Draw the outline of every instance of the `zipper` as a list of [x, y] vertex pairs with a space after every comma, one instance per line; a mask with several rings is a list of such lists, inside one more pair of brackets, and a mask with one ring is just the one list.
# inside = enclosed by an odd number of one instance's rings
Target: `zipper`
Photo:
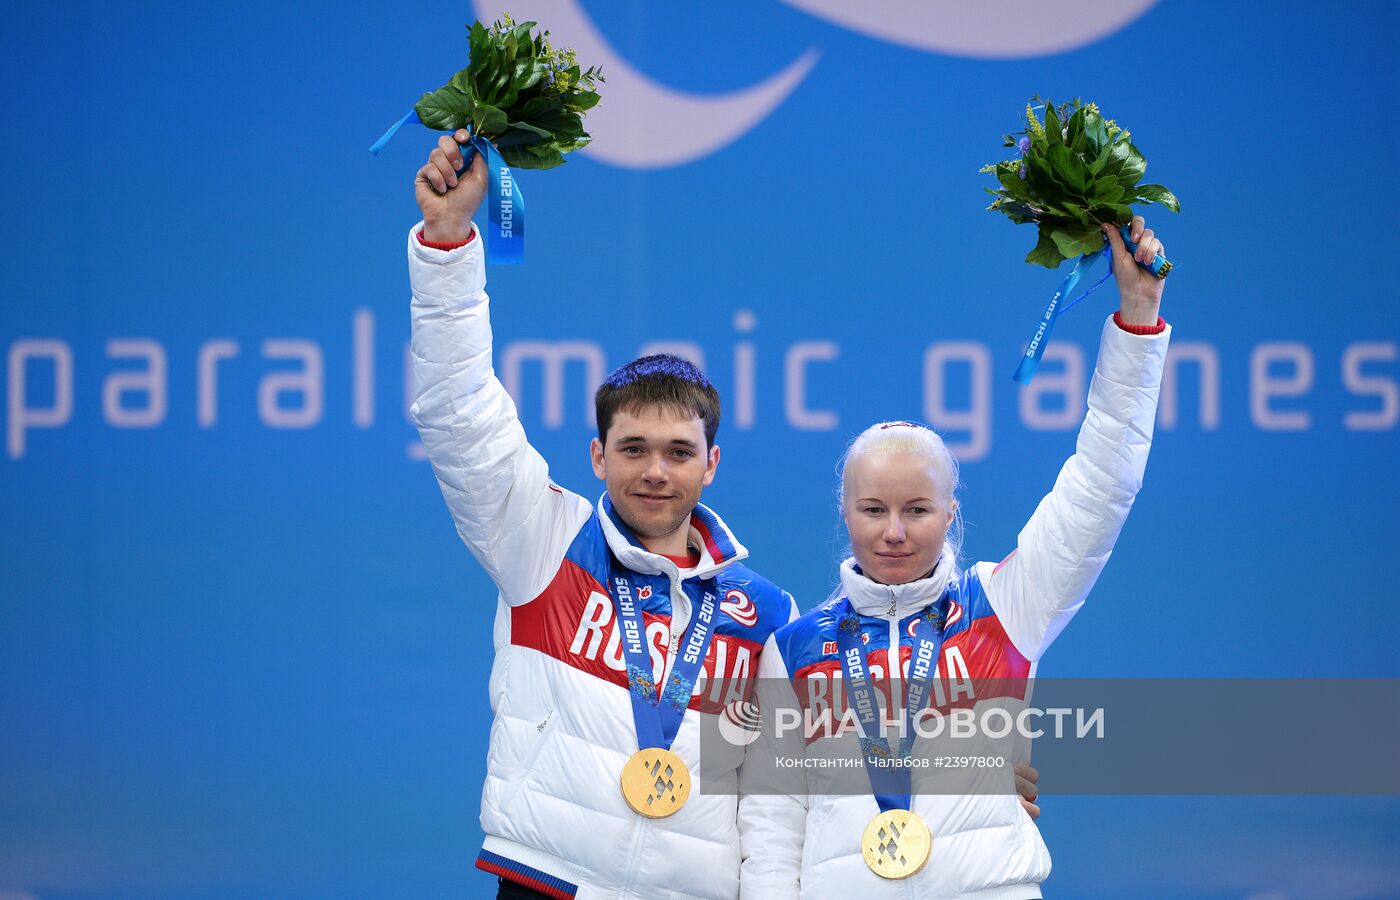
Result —
[[642, 846], [647, 834], [652, 820], [634, 814], [634, 818], [638, 820], [625, 878], [620, 891], [619, 897], [631, 897], [631, 892], [640, 861]]
[[[689, 623], [692, 612], [690, 601], [684, 592], [678, 571], [673, 564], [669, 576], [671, 586], [670, 595], [672, 611], [671, 616], [669, 652], [663, 666], [662, 676], [658, 684], [665, 685], [669, 679], [675, 660], [678, 656], [682, 637]], [[650, 832], [654, 820], [636, 816], [638, 820], [629, 857], [626, 876], [621, 888], [620, 897], [630, 897], [644, 843]]]
[[667, 683], [679, 651], [682, 638], [691, 616], [691, 605], [678, 578], [674, 576], [671, 579], [671, 601], [672, 611], [670, 629], [671, 637], [668, 654], [663, 666], [662, 676], [658, 683], [663, 685]]
[[551, 709], [542, 722], [537, 727], [537, 732], [542, 733], [552, 717], [555, 710]]
[[[890, 690], [890, 710], [899, 713], [897, 721], [901, 723], [905, 720], [903, 714], [906, 701], [902, 688], [901, 650], [899, 622], [897, 611], [897, 598], [893, 587], [889, 587], [890, 599], [888, 611], [889, 647], [887, 651], [887, 665]], [[897, 749], [898, 742], [892, 742], [892, 749]]]
[[[893, 587], [889, 587], [890, 597], [889, 607], [887, 613], [889, 621], [889, 650], [887, 656], [887, 665], [890, 670], [890, 695], [892, 708], [897, 704], [899, 728], [903, 727], [906, 718], [904, 714], [907, 698], [903, 690], [901, 658], [901, 636], [897, 606], [897, 597]], [[901, 886], [901, 892], [905, 900], [914, 900], [914, 894], [910, 883], [911, 879], [906, 879]], [[900, 741], [891, 740], [892, 749], [897, 751]], [[914, 797], [911, 792], [910, 805], [911, 811]]]
[[[677, 575], [670, 575], [671, 588], [670, 595], [672, 611], [671, 619], [669, 652], [663, 666], [663, 672], [658, 684], [664, 686], [669, 679], [674, 662], [678, 654], [682, 635], [690, 617], [690, 608]], [[624, 898], [632, 896], [632, 887], [639, 867], [643, 846], [650, 832], [652, 820], [639, 816], [633, 816], [638, 820], [624, 880], [619, 896]]]

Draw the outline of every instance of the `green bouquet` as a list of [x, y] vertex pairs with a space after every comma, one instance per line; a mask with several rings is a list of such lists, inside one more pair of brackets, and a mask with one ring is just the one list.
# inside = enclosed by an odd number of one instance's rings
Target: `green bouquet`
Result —
[[985, 189], [996, 198], [987, 209], [1003, 213], [1015, 223], [1035, 223], [1040, 236], [1025, 261], [1055, 269], [1062, 261], [1098, 251], [1105, 243], [1100, 224], [1123, 226], [1131, 224], [1134, 203], [1159, 203], [1174, 212], [1180, 211], [1177, 197], [1161, 184], [1140, 184], [1147, 162], [1131, 141], [1130, 133], [1103, 117], [1096, 105], [1075, 100], [1057, 107], [1045, 100], [1043, 121], [1036, 116], [1035, 97], [1025, 110], [1026, 129], [1004, 136], [1004, 146], [1018, 148], [1018, 157], [984, 166], [980, 171], [995, 175], [1001, 187]]
[[548, 169], [564, 163], [566, 154], [587, 144], [591, 138], [582, 128], [582, 116], [599, 102], [596, 83], [605, 81], [599, 68], [580, 69], [572, 49], [557, 50], [551, 46], [548, 31], [532, 35], [536, 22], [515, 23], [508, 14], [487, 28], [479, 20], [469, 27], [469, 64], [441, 88], [423, 95], [414, 108], [420, 121], [429, 128], [448, 131], [466, 128], [495, 145], [508, 166], [531, 169]]

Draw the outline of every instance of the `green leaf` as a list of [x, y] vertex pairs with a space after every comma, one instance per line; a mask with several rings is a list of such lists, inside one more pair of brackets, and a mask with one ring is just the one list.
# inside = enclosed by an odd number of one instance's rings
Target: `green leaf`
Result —
[[476, 99], [481, 102], [490, 103], [494, 101], [496, 93], [494, 85], [499, 74], [499, 55], [494, 45], [487, 45], [474, 56], [472, 63], [472, 81], [476, 89]]
[[1084, 133], [1084, 126], [1086, 107], [1079, 107], [1067, 122], [1067, 143], [1075, 152], [1082, 153], [1086, 151], [1086, 141]]
[[562, 108], [562, 102], [558, 97], [547, 95], [533, 98], [518, 109], [512, 118], [516, 120], [533, 120], [551, 113]]
[[583, 135], [582, 121], [578, 113], [566, 109], [556, 100], [553, 106], [546, 110], [530, 114], [521, 111], [520, 121], [527, 121], [534, 126], [545, 129], [562, 138], [573, 138]]
[[509, 146], [522, 146], [551, 141], [554, 137], [549, 131], [524, 123], [510, 123], [509, 127], [495, 142], [499, 150]]
[[472, 80], [470, 67], [457, 72], [447, 83], [468, 96], [474, 96], [476, 92], [475, 86]]
[[1173, 212], [1180, 212], [1179, 202], [1175, 195], [1163, 185], [1157, 184], [1141, 184], [1136, 187], [1137, 196], [1144, 202], [1155, 202], [1160, 203]]
[[473, 115], [474, 132], [491, 140], [505, 132], [508, 126], [507, 116], [500, 108], [482, 103], [477, 105]]
[[472, 119], [474, 108], [470, 97], [449, 84], [433, 92], [423, 95], [415, 106], [419, 118], [427, 127], [438, 130], [454, 131], [467, 125]]
[[1067, 201], [1061, 203], [1062, 208], [1081, 225], [1087, 225], [1091, 223], [1085, 209]]
[[1033, 207], [1015, 200], [1002, 200], [997, 206], [997, 210], [1008, 216], [1014, 223], [1019, 224], [1037, 221], [1037, 213]]
[[1065, 257], [1059, 250], [1051, 235], [1052, 230], [1041, 224], [1037, 243], [1024, 260], [1028, 263], [1040, 265], [1052, 269], [1058, 267]]
[[1047, 100], [1045, 105], [1044, 128], [1048, 143], [1052, 146], [1063, 142], [1062, 126], [1053, 104]]
[[1116, 181], [1123, 164], [1127, 159], [1130, 153], [1129, 141], [1123, 136], [1125, 132], [1119, 132], [1112, 140], [1102, 156], [1096, 161], [1096, 165], [1091, 167], [1091, 171], [1095, 171], [1096, 176], [1112, 175]]
[[[521, 92], [528, 87], [528, 79], [537, 61], [528, 55], [518, 55], [506, 66], [508, 72], [503, 85], [498, 94], [496, 105], [504, 109], [508, 109], [516, 103]], [[527, 54], [529, 50], [527, 45]]]
[[1064, 125], [1050, 100], [1046, 102], [1046, 140], [1053, 144], [1064, 144]]
[[1102, 231], [1096, 225], [1082, 225], [1074, 227], [1061, 227], [1052, 231], [1051, 237], [1062, 256], [1072, 258], [1097, 251], [1102, 245], [1104, 239]]
[[491, 41], [486, 27], [478, 20], [470, 27], [468, 36], [469, 44], [469, 56], [472, 62], [472, 66], [474, 75], [481, 61], [480, 58]]
[[1109, 141], [1105, 121], [1100, 113], [1087, 108], [1083, 108], [1082, 129], [1088, 148], [1086, 152], [1092, 158], [1097, 158], [1107, 148]]
[[1030, 189], [1025, 181], [1019, 178], [1018, 174], [1014, 172], [1007, 173], [999, 172], [997, 176], [1005, 191], [1014, 198], [1025, 201], [1029, 201], [1031, 194]]
[[517, 85], [520, 94], [524, 94], [542, 85], [549, 71], [548, 65], [542, 60], [535, 58], [530, 61], [529, 67], [525, 73], [520, 79]]
[[600, 100], [600, 95], [595, 92], [589, 92], [587, 91], [576, 94], [568, 100], [567, 106], [571, 109], [581, 112], [587, 111], [597, 105]]
[[1054, 179], [1070, 190], [1082, 196], [1086, 190], [1089, 172], [1070, 147], [1061, 144], [1050, 147], [1049, 157], [1050, 168]]
[[1126, 141], [1126, 157], [1122, 162], [1117, 174], [1118, 182], [1127, 190], [1131, 190], [1138, 184], [1146, 169], [1146, 161], [1134, 145]]
[[1104, 175], [1094, 181], [1087, 199], [1091, 199], [1091, 205], [1115, 203], [1122, 199], [1125, 193], [1122, 187], [1113, 175]]
[[565, 161], [563, 154], [558, 150], [551, 147], [539, 149], [539, 145], [531, 146], [499, 147], [503, 159], [513, 168], [532, 169], [547, 169], [562, 165]]
[[550, 139], [554, 136], [547, 130], [525, 122], [509, 122], [510, 130], [520, 130], [534, 135], [542, 139]]
[[494, 58], [494, 47], [489, 34], [478, 20], [472, 27], [469, 33], [470, 72], [473, 83], [480, 85], [484, 80], [483, 75]]
[[539, 45], [529, 32], [537, 26], [537, 22], [521, 22], [505, 33], [505, 40], [515, 44], [517, 57], [526, 56], [535, 56], [539, 50]]
[[1120, 226], [1130, 224], [1133, 217], [1132, 207], [1117, 203], [1107, 203], [1095, 207], [1090, 210], [1091, 217], [1101, 222]]
[[1060, 197], [1063, 192], [1063, 188], [1055, 178], [1050, 165], [1043, 157], [1038, 154], [1028, 153], [1026, 157], [1027, 171], [1027, 179], [1030, 190], [1034, 195], [1048, 200]]
[[504, 92], [512, 71], [511, 63], [513, 58], [508, 59], [509, 48], [501, 48], [497, 55], [489, 84], [489, 93], [492, 98], [493, 103], [497, 103]]

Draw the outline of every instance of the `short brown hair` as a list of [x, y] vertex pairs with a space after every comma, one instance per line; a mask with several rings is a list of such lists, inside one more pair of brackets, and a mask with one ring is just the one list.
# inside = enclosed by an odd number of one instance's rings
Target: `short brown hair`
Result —
[[618, 410], [632, 410], [649, 406], [662, 406], [683, 414], [693, 415], [702, 419], [707, 446], [713, 446], [721, 415], [721, 402], [719, 394], [707, 377], [692, 363], [680, 357], [668, 354], [658, 354], [639, 358], [615, 370], [598, 389], [595, 395], [595, 407], [599, 440], [606, 444], [606, 434]]

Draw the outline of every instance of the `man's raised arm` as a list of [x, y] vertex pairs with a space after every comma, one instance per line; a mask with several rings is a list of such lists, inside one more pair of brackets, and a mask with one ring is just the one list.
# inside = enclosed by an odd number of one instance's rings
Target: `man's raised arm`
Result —
[[[409, 234], [408, 255], [412, 294], [413, 417], [460, 536], [513, 606], [531, 600], [546, 586], [573, 535], [592, 509], [586, 501], [551, 484], [546, 462], [528, 443], [513, 402], [494, 374], [483, 246], [471, 220], [487, 190], [485, 164], [479, 155], [460, 179], [455, 171], [463, 164], [455, 139], [444, 136], [415, 177], [415, 193], [424, 221]], [[465, 130], [455, 136], [465, 141]]]

